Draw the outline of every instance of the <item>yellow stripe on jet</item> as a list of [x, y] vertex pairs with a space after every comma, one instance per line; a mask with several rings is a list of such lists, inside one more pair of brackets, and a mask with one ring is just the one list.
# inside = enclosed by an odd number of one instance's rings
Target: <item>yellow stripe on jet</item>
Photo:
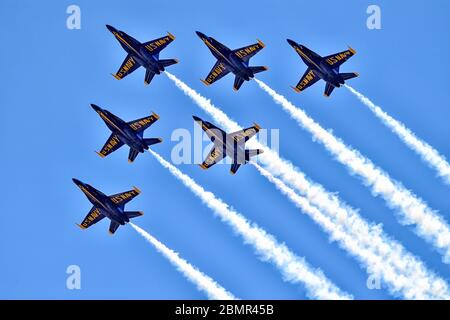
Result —
[[105, 116], [103, 112], [101, 112], [99, 113], [102, 118], [103, 119], [113, 126], [117, 130], [121, 133], [123, 134], [125, 133], [107, 117]]
[[139, 55], [139, 53], [124, 39], [116, 32], [114, 34], [119, 40], [120, 41], [123, 43], [137, 54]]
[[319, 66], [313, 61], [304, 53], [296, 46], [295, 48], [297, 52], [309, 62], [315, 66], [315, 67], [319, 69]]

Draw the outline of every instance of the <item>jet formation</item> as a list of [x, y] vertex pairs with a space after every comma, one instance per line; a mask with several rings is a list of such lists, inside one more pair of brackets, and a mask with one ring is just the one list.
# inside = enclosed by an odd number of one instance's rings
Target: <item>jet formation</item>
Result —
[[[160, 59], [160, 52], [168, 46], [175, 38], [171, 33], [157, 39], [142, 43], [126, 33], [106, 24], [107, 29], [113, 34], [127, 54], [125, 59], [117, 72], [113, 76], [118, 80], [122, 79], [133, 72], [141, 66], [146, 70], [144, 82], [148, 86], [155, 75], [165, 71], [167, 67], [179, 62], [175, 59]], [[217, 61], [205, 79], [200, 81], [209, 86], [231, 72], [235, 77], [233, 88], [237, 92], [244, 82], [253, 79], [255, 75], [268, 69], [264, 66], [249, 66], [250, 59], [266, 46], [259, 40], [253, 44], [232, 50], [212, 37], [196, 31], [196, 33], [209, 49]], [[228, 156], [232, 161], [230, 172], [235, 175], [241, 165], [246, 164], [254, 157], [264, 152], [260, 149], [245, 149], [245, 143], [259, 132], [261, 128], [258, 124], [236, 132], [228, 133], [213, 124], [193, 115], [195, 122], [199, 124], [213, 143], [213, 147], [200, 167], [204, 169], [208, 169]], [[110, 136], [102, 148], [97, 154], [102, 157], [107, 156], [125, 144], [130, 147], [128, 161], [133, 162], [138, 154], [148, 150], [150, 146], [162, 142], [162, 138], [143, 138], [144, 131], [160, 118], [156, 113], [133, 121], [127, 122], [107, 110], [91, 103], [91, 105], [112, 132]], [[326, 82], [324, 96], [330, 96], [334, 88], [344, 85], [345, 81], [359, 76], [356, 72], [340, 73], [340, 66], [356, 53], [350, 46], [348, 50], [323, 57], [304, 46], [299, 44], [287, 38], [288, 43], [293, 47], [307, 66], [307, 70], [298, 83], [293, 89], [297, 92], [301, 92], [321, 79]], [[130, 219], [143, 215], [142, 211], [124, 211], [125, 204], [141, 193], [136, 187], [131, 190], [108, 196], [93, 187], [74, 178], [73, 182], [81, 189], [93, 206], [83, 221], [78, 226], [83, 229], [88, 228], [106, 217], [111, 220], [109, 228], [109, 233], [114, 234], [120, 225], [125, 225]]]

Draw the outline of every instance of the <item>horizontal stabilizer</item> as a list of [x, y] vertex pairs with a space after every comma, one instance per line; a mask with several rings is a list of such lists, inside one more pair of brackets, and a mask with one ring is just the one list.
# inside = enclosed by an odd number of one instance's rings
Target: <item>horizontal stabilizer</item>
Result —
[[340, 75], [344, 80], [348, 80], [359, 76], [359, 74], [355, 72], [350, 72], [352, 73], [340, 73]]
[[237, 76], [235, 78], [234, 85], [233, 89], [236, 91], [238, 91], [243, 83], [244, 82], [244, 78]]
[[177, 59], [161, 59], [160, 61], [159, 59], [159, 62], [163, 67], [167, 67], [171, 65], [179, 63]]
[[109, 229], [109, 233], [112, 234], [114, 234], [120, 225], [120, 224], [114, 221], [111, 221]]
[[325, 97], [329, 97], [334, 89], [335, 87], [329, 83], [327, 81], [325, 89], [324, 94]]
[[141, 216], [144, 214], [142, 211], [125, 211], [124, 213], [126, 214], [129, 219]]
[[156, 74], [152, 71], [148, 69], [146, 71], [144, 82], [145, 85], [149, 85], [155, 75]]
[[262, 149], [253, 149], [249, 150], [245, 150], [245, 159], [247, 163], [250, 159], [251, 158], [260, 154], [264, 152]]
[[133, 148], [130, 148], [128, 160], [129, 163], [132, 163], [135, 159], [139, 153], [139, 151]]
[[254, 75], [255, 74], [268, 70], [268, 67], [264, 66], [256, 66], [254, 67], [250, 67], [250, 68]]
[[237, 171], [241, 165], [241, 164], [236, 162], [232, 164], [231, 167], [230, 173], [234, 175], [234, 173], [235, 175]]
[[155, 145], [153, 144], [161, 143], [163, 140], [160, 138], [145, 138], [144, 141], [148, 146]]

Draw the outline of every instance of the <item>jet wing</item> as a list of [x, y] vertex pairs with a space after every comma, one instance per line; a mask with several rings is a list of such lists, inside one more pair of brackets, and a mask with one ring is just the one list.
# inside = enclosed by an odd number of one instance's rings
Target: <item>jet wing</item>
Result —
[[215, 82], [223, 77], [229, 73], [230, 71], [227, 67], [223, 62], [217, 61], [210, 72], [207, 76], [205, 80], [201, 80], [205, 85], [209, 85]]
[[115, 151], [123, 145], [124, 143], [119, 139], [118, 135], [113, 133], [108, 139], [105, 144], [102, 148], [100, 152], [97, 152], [98, 155], [102, 157], [105, 157], [111, 153]]
[[135, 187], [131, 190], [127, 191], [109, 196], [112, 202], [118, 206], [123, 206], [130, 201], [135, 197], [140, 194], [141, 191], [137, 188]]
[[227, 138], [230, 139], [234, 139], [234, 141], [239, 142], [243, 140], [243, 138], [245, 143], [247, 141], [251, 138], [258, 133], [261, 128], [258, 124], [255, 124], [254, 126], [229, 134]]
[[207, 169], [211, 167], [218, 162], [224, 158], [225, 156], [224, 152], [222, 147], [214, 146], [208, 155], [205, 160], [200, 166], [203, 169]]
[[105, 217], [100, 211], [100, 209], [94, 206], [89, 212], [81, 224], [77, 225], [82, 229], [85, 229], [95, 224], [101, 220]]
[[137, 69], [140, 65], [129, 53], [125, 59], [121, 66], [116, 74], [113, 74], [114, 77], [119, 80], [123, 79], [125, 77], [130, 74]]
[[349, 47], [349, 49], [338, 53], [323, 57], [323, 58], [328, 64], [334, 68], [336, 68], [343, 64], [346, 61], [356, 53], [356, 52], [353, 48]]
[[155, 122], [159, 119], [159, 115], [155, 114], [157, 113], [152, 113], [152, 115], [132, 121], [128, 122], [128, 125], [136, 132], [141, 132], [148, 128], [149, 127]]
[[241, 59], [245, 62], [248, 62], [251, 57], [252, 57], [262, 49], [266, 46], [264, 44], [262, 41], [258, 40], [258, 42], [232, 51], [237, 57]]
[[175, 38], [172, 34], [168, 32], [168, 35], [164, 36], [160, 38], [143, 43], [143, 45], [151, 54], [156, 55], [160, 53], [163, 49], [167, 47], [167, 45], [171, 43]]
[[309, 87], [315, 83], [321, 78], [317, 76], [312, 69], [308, 68], [296, 86], [292, 88], [297, 92], [300, 92]]

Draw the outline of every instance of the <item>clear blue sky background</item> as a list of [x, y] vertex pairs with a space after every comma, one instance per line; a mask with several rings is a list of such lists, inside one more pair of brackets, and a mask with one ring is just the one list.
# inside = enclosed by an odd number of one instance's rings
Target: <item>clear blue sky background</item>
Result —
[[[293, 121], [253, 82], [245, 83], [238, 93], [233, 92], [231, 75], [207, 88], [200, 81], [216, 61], [193, 31], [200, 30], [235, 49], [261, 38], [268, 46], [251, 60], [253, 65], [267, 65], [271, 69], [258, 76], [309, 113], [312, 117], [356, 148], [425, 200], [449, 220], [450, 199], [449, 190], [429, 169], [345, 89], [336, 89], [330, 100], [323, 97], [323, 82], [298, 95], [291, 90], [305, 70], [305, 66], [285, 40], [289, 37], [325, 55], [340, 51], [351, 45], [359, 53], [341, 68], [342, 72], [357, 71], [362, 75], [351, 83], [450, 159], [448, 67], [445, 56], [450, 50], [448, 38], [450, 3], [446, 1], [283, 1], [226, 1], [75, 1], [81, 8], [81, 30], [67, 30], [65, 9], [74, 1], [0, 1], [1, 77], [0, 118], [2, 189], [0, 236], [0, 298], [133, 298], [142, 299], [167, 298], [204, 299], [204, 295], [185, 279], [158, 253], [128, 226], [121, 227], [113, 238], [108, 233], [106, 220], [83, 232], [74, 225], [86, 215], [91, 206], [70, 179], [75, 176], [110, 194], [138, 186], [143, 193], [126, 206], [131, 210], [144, 210], [147, 215], [134, 221], [240, 298], [305, 299], [304, 287], [283, 282], [276, 268], [257, 259], [252, 248], [246, 245], [149, 155], [140, 155], [132, 166], [127, 163], [128, 148], [124, 148], [103, 160], [95, 154], [111, 133], [88, 104], [95, 103], [130, 121], [156, 111], [162, 118], [145, 134], [150, 137], [163, 137], [165, 141], [153, 149], [168, 159], [174, 143], [169, 140], [175, 128], [193, 129], [192, 114], [209, 119], [164, 76], [157, 76], [149, 87], [143, 87], [143, 69], [118, 82], [110, 74], [118, 69], [126, 54], [105, 27], [106, 22], [144, 41], [154, 39], [170, 31], [177, 39], [160, 55], [164, 58], [178, 58], [181, 62], [169, 69], [244, 126], [257, 121], [263, 128], [280, 128], [280, 154], [360, 211], [367, 220], [383, 224], [385, 230], [445, 279], [450, 277], [450, 268], [441, 263], [440, 256], [408, 228], [402, 227], [391, 210], [367, 189]], [[250, 166], [241, 168], [236, 176], [229, 175], [229, 167], [218, 166], [204, 172], [196, 165], [180, 165], [181, 169], [272, 234], [315, 267], [319, 268], [342, 289], [361, 299], [392, 299], [387, 290], [369, 290], [366, 286], [367, 274], [313, 222], [299, 211]], [[382, 8], [382, 30], [367, 30], [366, 25], [366, 7], [374, 2]], [[80, 265], [82, 273], [82, 290], [66, 290], [66, 267], [72, 264]]]

